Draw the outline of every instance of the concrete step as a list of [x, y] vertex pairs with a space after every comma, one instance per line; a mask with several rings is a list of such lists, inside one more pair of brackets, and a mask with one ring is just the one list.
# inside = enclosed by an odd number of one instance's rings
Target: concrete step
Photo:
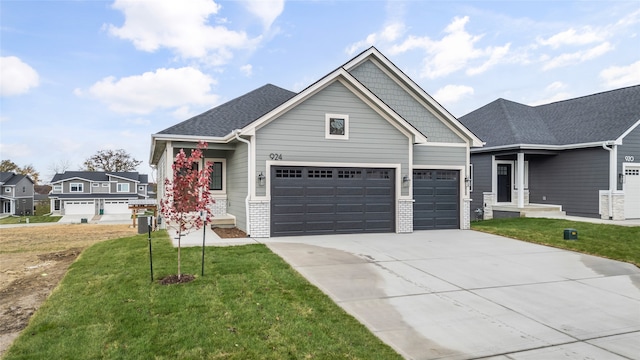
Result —
[[236, 217], [232, 215], [228, 214], [224, 215], [217, 215], [213, 217], [210, 223], [211, 227], [211, 228], [218, 227], [229, 227], [227, 228], [235, 227], [236, 223]]

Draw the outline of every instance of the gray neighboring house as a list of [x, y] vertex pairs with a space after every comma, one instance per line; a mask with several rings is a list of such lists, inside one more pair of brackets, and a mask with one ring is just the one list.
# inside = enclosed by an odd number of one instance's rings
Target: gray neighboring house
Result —
[[[150, 164], [157, 169], [158, 185], [173, 177], [171, 166], [179, 149], [193, 149], [200, 139], [209, 143], [203, 160], [214, 165], [209, 188], [216, 200], [214, 207], [215, 224], [234, 225], [255, 237], [348, 233], [387, 232], [407, 233], [419, 229], [469, 229], [470, 217], [468, 184], [469, 148], [482, 145], [480, 140], [376, 49], [372, 47], [358, 55], [297, 94], [269, 84], [152, 135]], [[159, 185], [158, 200], [164, 197], [164, 189]]]
[[0, 214], [19, 215], [32, 215], [34, 208], [34, 184], [29, 176], [17, 174], [13, 172], [0, 172]]
[[135, 172], [101, 172], [79, 171], [66, 171], [61, 174], [55, 174], [51, 182], [52, 189], [49, 195], [52, 213], [58, 215], [97, 215], [128, 214], [132, 212], [128, 207], [130, 200], [148, 199], [148, 175]]
[[537, 210], [547, 210], [555, 208], [563, 214], [617, 220], [640, 218], [640, 85], [638, 85], [538, 106], [529, 106], [502, 99], [496, 100], [460, 118], [461, 122], [487, 143], [482, 149], [471, 149], [471, 161], [473, 168], [472, 208], [484, 208], [486, 218], [533, 213]]

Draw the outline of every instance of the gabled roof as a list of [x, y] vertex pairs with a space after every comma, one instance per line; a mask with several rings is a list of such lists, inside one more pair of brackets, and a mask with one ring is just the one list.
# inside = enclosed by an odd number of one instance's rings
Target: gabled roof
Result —
[[282, 88], [268, 84], [248, 93], [166, 129], [159, 132], [158, 134], [166, 134], [196, 136], [213, 137], [224, 137], [236, 129], [241, 129], [297, 94]]
[[628, 87], [538, 106], [529, 106], [502, 99], [498, 99], [458, 119], [486, 143], [486, 148], [529, 145], [547, 145], [551, 148], [556, 147], [570, 147], [574, 145], [614, 142], [619, 143], [624, 135], [640, 124], [640, 85]]
[[13, 186], [15, 185], [23, 179], [26, 178], [31, 182], [33, 183], [33, 181], [26, 175], [17, 174], [13, 172], [0, 172], [0, 183], [4, 186]]
[[243, 135], [253, 134], [255, 130], [297, 105], [324, 87], [335, 81], [341, 81], [346, 84], [361, 97], [375, 106], [381, 115], [393, 122], [395, 126], [413, 137], [416, 143], [426, 143], [426, 136], [414, 127], [393, 109], [386, 104], [350, 74], [348, 70], [367, 58], [374, 57], [386, 66], [398, 76], [399, 80], [421, 97], [445, 118], [458, 130], [470, 139], [474, 146], [481, 146], [480, 140], [470, 131], [463, 126], [449, 113], [380, 53], [375, 47], [371, 47], [336, 69], [297, 94], [270, 84], [264, 86], [201, 114], [152, 135], [151, 154], [151, 164], [159, 158], [156, 152], [160, 143], [166, 140], [206, 140], [210, 142], [229, 142], [235, 137], [234, 130], [239, 129]]
[[51, 181], [53, 183], [74, 179], [79, 179], [97, 182], [103, 182], [110, 181], [112, 177], [117, 177], [137, 182], [147, 183], [147, 175], [136, 172], [103, 172], [81, 171], [65, 171], [63, 174], [56, 173]]

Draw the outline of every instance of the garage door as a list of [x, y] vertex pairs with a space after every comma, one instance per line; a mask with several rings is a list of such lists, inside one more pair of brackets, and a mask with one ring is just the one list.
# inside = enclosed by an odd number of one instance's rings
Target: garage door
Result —
[[343, 233], [389, 232], [395, 231], [395, 169], [359, 168], [291, 167], [271, 167], [271, 236], [286, 236]]
[[106, 200], [104, 203], [104, 214], [129, 214], [130, 212], [129, 208], [128, 207], [128, 201], [126, 200]]
[[625, 218], [630, 219], [635, 219], [640, 218], [640, 166], [627, 166], [625, 169], [624, 188], [625, 198], [624, 202], [625, 206]]
[[414, 170], [413, 175], [414, 217], [413, 230], [439, 229], [459, 229], [459, 216], [460, 212], [459, 203], [460, 199], [459, 194], [459, 171], [445, 170]]
[[95, 214], [95, 204], [93, 200], [89, 201], [65, 201], [64, 204], [65, 215], [90, 215]]

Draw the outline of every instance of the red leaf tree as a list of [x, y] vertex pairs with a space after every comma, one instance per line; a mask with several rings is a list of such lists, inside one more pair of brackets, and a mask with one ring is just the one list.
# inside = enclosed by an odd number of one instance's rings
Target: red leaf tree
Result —
[[168, 227], [174, 228], [178, 233], [178, 279], [181, 279], [181, 237], [185, 234], [202, 228], [206, 222], [210, 222], [213, 215], [211, 206], [215, 201], [209, 191], [209, 183], [212, 170], [212, 164], [208, 163], [200, 170], [199, 165], [203, 157], [203, 150], [207, 148], [207, 143], [200, 141], [196, 149], [192, 150], [188, 157], [182, 148], [177, 154], [173, 166], [173, 180], [165, 179], [164, 185], [165, 189], [164, 196], [161, 200], [161, 213]]

